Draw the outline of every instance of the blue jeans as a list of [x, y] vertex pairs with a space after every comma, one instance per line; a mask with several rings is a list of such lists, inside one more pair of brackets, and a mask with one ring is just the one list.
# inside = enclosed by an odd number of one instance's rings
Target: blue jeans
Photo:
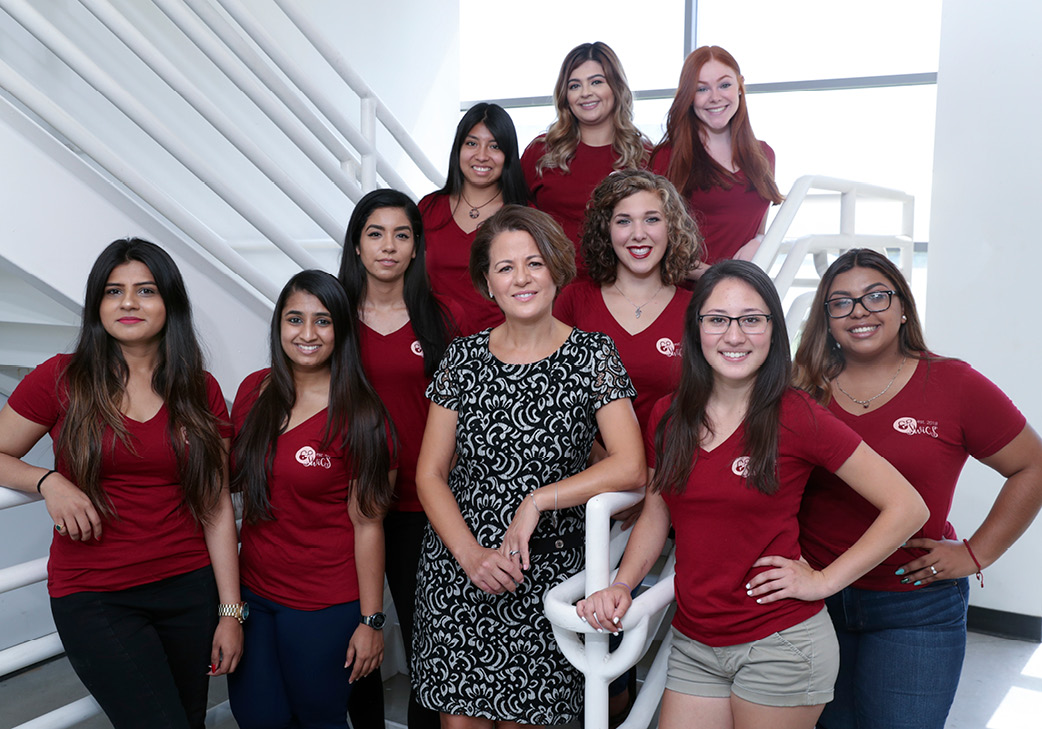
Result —
[[347, 708], [351, 690], [349, 669], [344, 667], [349, 641], [360, 620], [360, 603], [356, 601], [313, 611], [296, 610], [266, 599], [243, 587], [242, 596], [249, 603], [250, 614], [244, 626], [244, 655], [236, 671], [228, 676], [229, 701], [234, 716], [241, 729], [347, 729]]
[[818, 724], [821, 729], [943, 729], [958, 685], [965, 652], [968, 579], [936, 582], [913, 592], [872, 591], [849, 587], [825, 601], [835, 627], [840, 647], [841, 664], [833, 701], [826, 706]]

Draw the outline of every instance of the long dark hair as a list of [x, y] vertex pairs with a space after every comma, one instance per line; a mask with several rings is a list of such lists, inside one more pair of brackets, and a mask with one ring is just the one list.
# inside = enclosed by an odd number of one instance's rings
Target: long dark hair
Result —
[[836, 277], [855, 268], [873, 269], [887, 279], [901, 302], [906, 320], [900, 327], [897, 344], [902, 355], [918, 359], [930, 359], [935, 356], [929, 354], [911, 288], [899, 269], [885, 255], [869, 249], [851, 249], [839, 256], [829, 267], [821, 279], [808, 316], [795, 357], [794, 385], [807, 392], [821, 404], [826, 405], [831, 401], [830, 384], [845, 368], [844, 354], [831, 334], [825, 308], [825, 302]]
[[520, 163], [517, 136], [514, 124], [508, 112], [498, 105], [493, 103], [481, 102], [471, 107], [464, 115], [458, 124], [450, 153], [446, 184], [437, 193], [449, 195], [459, 195], [463, 188], [464, 179], [460, 163], [460, 155], [463, 145], [471, 131], [477, 124], [483, 123], [496, 141], [504, 157], [504, 164], [502, 173], [498, 183], [502, 192], [502, 199], [505, 204], [527, 205], [529, 201], [529, 194]]
[[355, 479], [360, 509], [368, 517], [378, 516], [389, 506], [393, 496], [388, 477], [391, 459], [387, 435], [389, 419], [383, 405], [368, 381], [361, 367], [354, 322], [346, 295], [336, 278], [324, 271], [306, 270], [293, 276], [284, 287], [275, 306], [270, 327], [270, 353], [271, 369], [234, 442], [234, 460], [233, 489], [243, 492], [244, 519], [251, 523], [272, 519], [269, 480], [276, 453], [279, 436], [284, 432], [296, 399], [295, 385], [290, 362], [281, 345], [281, 324], [287, 300], [293, 293], [304, 292], [315, 296], [327, 310], [333, 323], [334, 345], [329, 361], [330, 377], [328, 413], [322, 448], [339, 447], [347, 452]]
[[76, 349], [62, 375], [62, 388], [67, 399], [65, 417], [57, 442], [58, 456], [69, 468], [74, 481], [103, 515], [116, 514], [99, 481], [106, 428], [110, 428], [122, 443], [134, 450], [120, 410], [129, 373], [119, 342], [106, 332], [99, 312], [110, 275], [116, 267], [136, 260], [149, 269], [165, 308], [166, 316], [152, 379], [152, 388], [164, 401], [168, 414], [167, 434], [177, 460], [183, 503], [197, 523], [206, 523], [222, 490], [226, 459], [217, 419], [210, 410], [207, 378], [184, 281], [173, 259], [161, 247], [139, 238], [115, 240], [102, 251], [88, 275], [81, 327]]
[[432, 293], [426, 269], [424, 230], [421, 214], [415, 203], [404, 193], [391, 189], [379, 189], [368, 193], [356, 204], [347, 227], [338, 278], [347, 294], [352, 315], [356, 317], [365, 299], [367, 280], [367, 272], [357, 252], [365, 225], [373, 211], [383, 208], [401, 209], [405, 212], [413, 232], [415, 256], [406, 270], [403, 283], [403, 295], [412, 328], [423, 350], [424, 370], [427, 377], [432, 377], [453, 334], [459, 327], [446, 307], [442, 305]]
[[683, 493], [704, 431], [713, 432], [713, 423], [709, 420], [706, 410], [714, 385], [713, 371], [702, 351], [698, 317], [705, 302], [719, 283], [729, 279], [736, 279], [749, 285], [766, 303], [771, 319], [771, 341], [767, 357], [757, 373], [744, 422], [743, 446], [750, 459], [745, 475], [747, 483], [766, 494], [774, 493], [778, 487], [776, 469], [781, 402], [790, 382], [791, 362], [783, 309], [773, 282], [760, 268], [749, 262], [737, 260], [726, 260], [713, 265], [696, 284], [686, 313], [680, 381], [671, 405], [657, 427], [655, 437], [657, 471], [650, 487], [658, 491]]

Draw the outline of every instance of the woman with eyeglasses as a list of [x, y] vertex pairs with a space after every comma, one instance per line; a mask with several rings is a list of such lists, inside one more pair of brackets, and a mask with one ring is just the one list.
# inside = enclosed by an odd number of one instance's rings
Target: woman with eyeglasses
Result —
[[[886, 256], [858, 248], [841, 255], [823, 275], [795, 360], [797, 383], [887, 459], [914, 485], [930, 509], [930, 518], [919, 532], [851, 586], [826, 600], [840, 641], [841, 662], [835, 700], [827, 707], [818, 726], [834, 729], [848, 727], [942, 729], [957, 688], [965, 649], [968, 575], [976, 574], [983, 584], [982, 570], [1001, 556], [1032, 522], [1042, 502], [1042, 443], [1019, 411], [996, 386], [964, 362], [935, 355], [928, 350], [908, 283]], [[811, 477], [800, 513], [801, 555], [816, 569], [849, 549], [851, 538], [874, 519], [876, 509], [858, 495], [837, 487], [833, 476], [819, 469]], [[959, 539], [947, 518], [961, 469], [971, 454], [1007, 479], [982, 525], [967, 539]]]
[[[631, 586], [638, 584], [658, 557], [672, 523], [676, 534], [676, 611], [660, 727], [810, 729], [831, 697], [839, 659], [835, 637], [822, 600], [876, 565], [927, 519], [926, 506], [905, 479], [846, 426], [789, 384], [791, 366], [783, 310], [772, 280], [749, 262], [730, 260], [712, 266], [696, 284], [686, 317], [680, 381], [676, 393], [660, 400], [653, 409], [644, 440], [651, 474], [644, 507], [635, 527], [613, 585], [578, 603], [578, 614], [594, 628], [616, 632], [625, 629]], [[816, 466], [834, 473], [880, 511], [845, 553], [816, 570], [799, 560], [797, 516], [807, 477]]]

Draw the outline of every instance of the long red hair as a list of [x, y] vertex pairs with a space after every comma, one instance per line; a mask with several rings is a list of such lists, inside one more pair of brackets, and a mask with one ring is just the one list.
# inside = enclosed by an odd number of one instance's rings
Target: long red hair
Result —
[[719, 61], [733, 70], [737, 80], [739, 93], [738, 108], [730, 122], [734, 162], [747, 178], [750, 189], [755, 189], [759, 196], [777, 205], [783, 200], [774, 178], [770, 163], [759, 142], [754, 136], [748, 117], [744, 81], [737, 63], [731, 54], [719, 46], [702, 46], [691, 53], [686, 59], [682, 69], [675, 98], [668, 113], [665, 137], [653, 150], [652, 160], [667, 146], [672, 150], [666, 176], [686, 198], [696, 189], [705, 190], [715, 187], [730, 189], [735, 183], [735, 176], [716, 162], [709, 154], [702, 141], [704, 123], [695, 114], [693, 108], [701, 67], [711, 60]]

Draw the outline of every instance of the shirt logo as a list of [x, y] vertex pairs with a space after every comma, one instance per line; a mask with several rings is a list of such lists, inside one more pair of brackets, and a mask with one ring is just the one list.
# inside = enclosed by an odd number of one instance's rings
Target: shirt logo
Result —
[[656, 346], [658, 352], [668, 357], [681, 357], [681, 347], [679, 343], [674, 343], [670, 338], [662, 338], [657, 341]]
[[732, 464], [732, 471], [736, 476], [745, 477], [745, 473], [749, 465], [750, 460], [750, 456], [742, 456], [734, 460]]
[[325, 454], [317, 453], [313, 447], [305, 446], [298, 450], [295, 456], [297, 461], [307, 467], [321, 467], [329, 470], [332, 466], [331, 458]]
[[423, 351], [419, 341], [413, 341], [410, 348], [413, 354], [422, 357], [423, 355]]
[[934, 438], [938, 438], [938, 427], [939, 425], [937, 421], [921, 420], [908, 416], [896, 419], [893, 424], [893, 428], [899, 432], [908, 435], [926, 435]]

